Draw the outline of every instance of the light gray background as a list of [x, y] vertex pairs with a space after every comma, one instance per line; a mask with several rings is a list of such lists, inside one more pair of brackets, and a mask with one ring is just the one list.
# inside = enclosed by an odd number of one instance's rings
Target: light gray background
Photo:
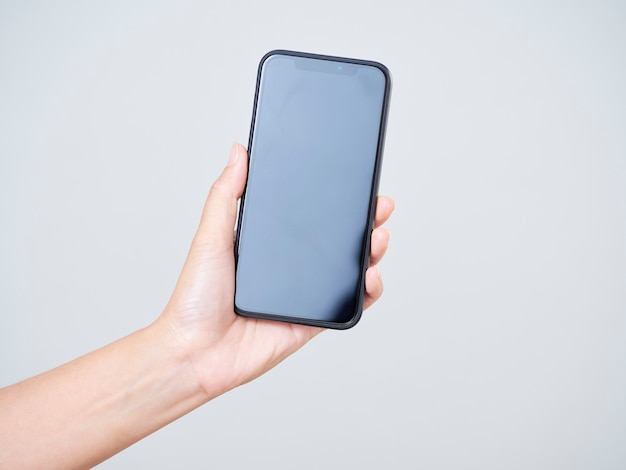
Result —
[[397, 212], [389, 224], [393, 242], [382, 266], [387, 293], [353, 331], [325, 333], [266, 376], [212, 402], [104, 463], [100, 468], [243, 468], [620, 469], [626, 466], [626, 8], [620, 1], [449, 1], [425, 2], [320, 0], [315, 2], [1, 2], [0, 12], [0, 384], [6, 385], [55, 366], [151, 323], [165, 305], [181, 267], [210, 184], [221, 171], [233, 140], [247, 142], [257, 63], [268, 49], [285, 48], [379, 60], [392, 69], [394, 84], [381, 191], [397, 198]]

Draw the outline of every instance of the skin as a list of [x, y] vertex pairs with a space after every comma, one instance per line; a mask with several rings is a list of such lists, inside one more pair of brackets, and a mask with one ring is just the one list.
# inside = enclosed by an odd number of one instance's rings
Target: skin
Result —
[[[113, 343], [50, 371], [0, 390], [0, 468], [90, 468], [144, 437], [214, 398], [265, 373], [321, 332], [321, 328], [240, 317], [233, 310], [235, 268], [233, 252], [233, 233], [237, 212], [237, 203], [243, 191], [247, 175], [247, 155], [244, 146], [234, 143], [226, 168], [211, 188], [198, 229], [173, 294], [163, 312], [153, 324]], [[377, 264], [387, 249], [390, 233], [381, 226], [390, 216], [394, 208], [393, 199], [378, 197], [371, 247], [371, 263], [366, 274], [365, 308], [371, 306], [382, 294], [383, 288]]]

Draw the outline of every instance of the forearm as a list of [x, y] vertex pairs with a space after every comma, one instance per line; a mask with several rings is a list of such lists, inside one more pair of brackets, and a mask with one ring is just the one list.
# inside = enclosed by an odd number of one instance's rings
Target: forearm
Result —
[[182, 351], [172, 343], [168, 344], [166, 333], [153, 325], [69, 363], [39, 376], [0, 390], [0, 468], [80, 468], [93, 466], [209, 400]]

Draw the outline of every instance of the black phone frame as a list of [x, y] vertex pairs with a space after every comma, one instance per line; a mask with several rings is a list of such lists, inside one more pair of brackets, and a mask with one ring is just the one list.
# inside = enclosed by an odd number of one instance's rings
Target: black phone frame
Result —
[[[248, 145], [249, 150], [252, 146], [263, 67], [266, 60], [275, 55], [283, 55], [370, 66], [378, 68], [385, 75], [385, 85], [374, 169], [369, 202], [367, 224], [361, 257], [362, 261], [358, 287], [356, 308], [353, 317], [346, 322], [336, 322], [247, 311], [236, 307], [236, 286], [235, 284], [234, 309], [235, 313], [245, 317], [263, 319], [341, 330], [349, 329], [358, 323], [362, 315], [365, 291], [365, 274], [369, 265], [370, 257], [371, 234], [373, 229], [377, 198], [381, 172], [392, 84], [392, 78], [389, 69], [380, 62], [335, 56], [294, 51], [280, 49], [276, 49], [265, 54], [260, 61], [258, 68], [253, 108]], [[247, 181], [240, 201], [234, 247], [235, 265], [235, 273], [237, 268], [240, 236], [247, 186]], [[248, 154], [248, 170], [252, 156]]]

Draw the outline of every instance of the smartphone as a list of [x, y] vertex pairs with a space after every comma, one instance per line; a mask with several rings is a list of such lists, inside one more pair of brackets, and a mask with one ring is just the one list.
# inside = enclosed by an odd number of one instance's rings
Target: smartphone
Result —
[[238, 315], [339, 329], [350, 328], [358, 322], [362, 311], [365, 288], [365, 271], [369, 264], [369, 251], [382, 157], [391, 85], [390, 73], [386, 67], [376, 62], [281, 50], [275, 50], [265, 55], [259, 65], [249, 143], [249, 170], [247, 183], [240, 205], [235, 246], [236, 271], [235, 310]]

